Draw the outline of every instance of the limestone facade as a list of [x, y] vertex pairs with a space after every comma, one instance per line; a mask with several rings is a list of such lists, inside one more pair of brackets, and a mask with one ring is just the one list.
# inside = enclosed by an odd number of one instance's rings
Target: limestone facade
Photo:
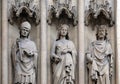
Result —
[[[26, 18], [26, 14], [25, 16], [21, 15], [12, 19], [8, 16], [11, 14], [9, 8], [12, 4], [11, 3], [15, 0], [4, 0], [0, 1], [0, 30], [0, 46], [1, 44], [0, 51], [0, 55], [1, 53], [0, 60], [0, 84], [13, 84], [13, 76], [11, 60], [11, 48], [13, 43], [19, 36], [19, 27], [21, 22], [25, 20], [28, 20], [31, 24], [32, 26], [30, 34], [30, 39], [34, 41], [37, 47], [38, 53], [38, 61], [37, 80], [37, 84], [53, 84], [53, 78], [50, 54], [51, 56], [51, 49], [55, 40], [56, 40], [58, 33], [58, 29], [60, 25], [60, 24], [64, 24], [64, 23], [69, 25], [69, 33], [70, 39], [75, 45], [77, 52], [77, 57], [76, 62], [77, 62], [76, 66], [75, 77], [76, 84], [89, 84], [88, 81], [88, 73], [87, 69], [85, 53], [87, 52], [87, 49], [91, 42], [92, 42], [97, 39], [96, 38], [96, 28], [93, 28], [93, 26], [85, 24], [86, 16], [86, 12], [88, 9], [89, 5], [89, 1], [93, 1], [91, 0], [65, 0], [68, 1], [62, 0], [34, 0], [34, 3], [38, 5], [36, 9], [40, 9], [36, 11], [31, 11], [34, 12], [32, 17], [30, 16]], [[120, 34], [119, 36], [120, 30], [120, 23], [119, 25], [120, 17], [120, 1], [118, 0], [108, 0], [112, 9], [112, 16], [113, 25], [107, 28], [108, 32], [108, 38], [110, 41], [112, 47], [113, 53], [113, 60], [114, 58], [113, 65], [113, 74], [111, 82], [111, 84], [120, 84]], [[54, 4], [56, 3], [61, 3], [60, 8], [59, 8], [58, 4]], [[97, 3], [102, 3], [106, 0], [100, 0], [102, 1]], [[11, 24], [10, 20], [13, 20], [14, 24]], [[62, 3], [66, 3], [65, 7], [64, 5], [63, 7]], [[27, 9], [26, 7], [25, 11], [29, 10], [29, 8]], [[67, 9], [67, 6], [71, 7]], [[71, 4], [67, 5], [68, 3], [72, 3]], [[29, 14], [29, 12], [26, 13]], [[93, 0], [96, 1], [98, 0]]]

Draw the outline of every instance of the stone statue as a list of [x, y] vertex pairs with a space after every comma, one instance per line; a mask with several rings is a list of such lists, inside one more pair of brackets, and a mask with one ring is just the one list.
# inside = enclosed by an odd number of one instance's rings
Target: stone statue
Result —
[[53, 65], [53, 80], [54, 80], [53, 84], [75, 84], [75, 73], [76, 57], [76, 50], [74, 45], [72, 41], [69, 40], [68, 31], [68, 27], [69, 29], [68, 25], [64, 24], [62, 26], [61, 24], [60, 30], [58, 34], [58, 38], [54, 43], [53, 47], [52, 48], [52, 57], [51, 57]]
[[89, 72], [89, 83], [87, 84], [110, 84], [110, 80], [112, 76], [113, 60], [113, 54], [110, 42], [107, 39], [107, 30], [103, 27], [106, 25], [102, 25], [97, 29], [97, 32], [96, 36], [97, 40], [91, 43], [89, 47], [87, 54], [86, 52], [87, 60], [87, 64]]
[[28, 38], [30, 33], [31, 27], [30, 22], [29, 24], [26, 20], [26, 22], [24, 22], [21, 24], [20, 33], [20, 39], [19, 37], [13, 45], [12, 48], [12, 61], [14, 73], [14, 84], [36, 84], [36, 80], [37, 66], [37, 51], [35, 43]]

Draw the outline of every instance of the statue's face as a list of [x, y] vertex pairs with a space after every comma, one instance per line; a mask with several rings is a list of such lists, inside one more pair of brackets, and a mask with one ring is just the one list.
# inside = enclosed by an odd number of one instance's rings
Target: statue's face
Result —
[[104, 38], [105, 36], [105, 34], [106, 32], [104, 28], [101, 28], [98, 30], [98, 34], [99, 38]]
[[60, 35], [65, 36], [66, 36], [68, 31], [67, 26], [63, 25], [65, 26], [62, 26], [60, 31]]
[[29, 28], [24, 27], [22, 28], [21, 29], [21, 36], [26, 37], [28, 36], [29, 32]]

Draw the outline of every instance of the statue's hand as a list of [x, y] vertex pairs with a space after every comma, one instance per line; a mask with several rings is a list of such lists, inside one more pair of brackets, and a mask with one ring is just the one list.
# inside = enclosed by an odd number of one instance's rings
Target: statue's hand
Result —
[[62, 54], [65, 54], [69, 51], [67, 49], [63, 49]]
[[53, 60], [56, 64], [60, 62], [62, 59], [58, 56], [53, 56], [52, 60], [53, 58]]
[[109, 76], [111, 79], [113, 74], [113, 69], [111, 68], [110, 67]]
[[91, 57], [91, 54], [87, 54], [87, 60], [92, 63], [94, 59]]
[[71, 52], [71, 49], [63, 49], [62, 53], [65, 54]]
[[25, 50], [23, 51], [25, 55], [29, 56], [33, 56], [35, 54], [31, 51], [29, 50]]
[[72, 50], [73, 49], [69, 48], [68, 47], [67, 52], [72, 52]]
[[113, 67], [113, 63], [110, 63], [110, 68], [112, 68]]
[[94, 59], [91, 57], [89, 58], [89, 62], [91, 62], [92, 63]]

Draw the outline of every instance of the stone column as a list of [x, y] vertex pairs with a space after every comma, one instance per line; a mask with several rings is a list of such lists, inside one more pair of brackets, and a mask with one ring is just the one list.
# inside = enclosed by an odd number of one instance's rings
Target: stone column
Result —
[[78, 49], [79, 53], [78, 51], [79, 59], [79, 65], [78, 63], [79, 71], [79, 83], [77, 84], [85, 84], [85, 59], [84, 46], [84, 0], [78, 0]]
[[46, 24], [47, 26], [46, 21], [46, 0], [41, 0], [41, 33], [40, 31], [41, 35], [41, 56], [40, 54], [41, 60], [41, 83], [39, 84], [47, 84], [47, 41], [46, 37], [47, 33], [46, 28], [47, 27]]
[[116, 84], [120, 84], [120, 0], [115, 0], [117, 1], [116, 6], [117, 4], [116, 8], [117, 6], [116, 15], [116, 29], [115, 27], [116, 31], [116, 38], [117, 42], [116, 47], [117, 47], [116, 50], [115, 54], [116, 52]]
[[[1, 54], [0, 59], [0, 84], [2, 84], [1, 80], [2, 76], [2, 71], [1, 73], [2, 65], [2, 59], [1, 50], [1, 46], [0, 48], [0, 56]], [[0, 34], [2, 32], [2, 20], [1, 22], [2, 18], [3, 17], [0, 17]], [[2, 1], [0, 1], [0, 16], [1, 16], [3, 15], [1, 14], [2, 12]], [[0, 35], [0, 47], [1, 45], [2, 38], [1, 37], [3, 36]]]
[[2, 0], [2, 84], [8, 84], [8, 26], [7, 13], [7, 0]]

